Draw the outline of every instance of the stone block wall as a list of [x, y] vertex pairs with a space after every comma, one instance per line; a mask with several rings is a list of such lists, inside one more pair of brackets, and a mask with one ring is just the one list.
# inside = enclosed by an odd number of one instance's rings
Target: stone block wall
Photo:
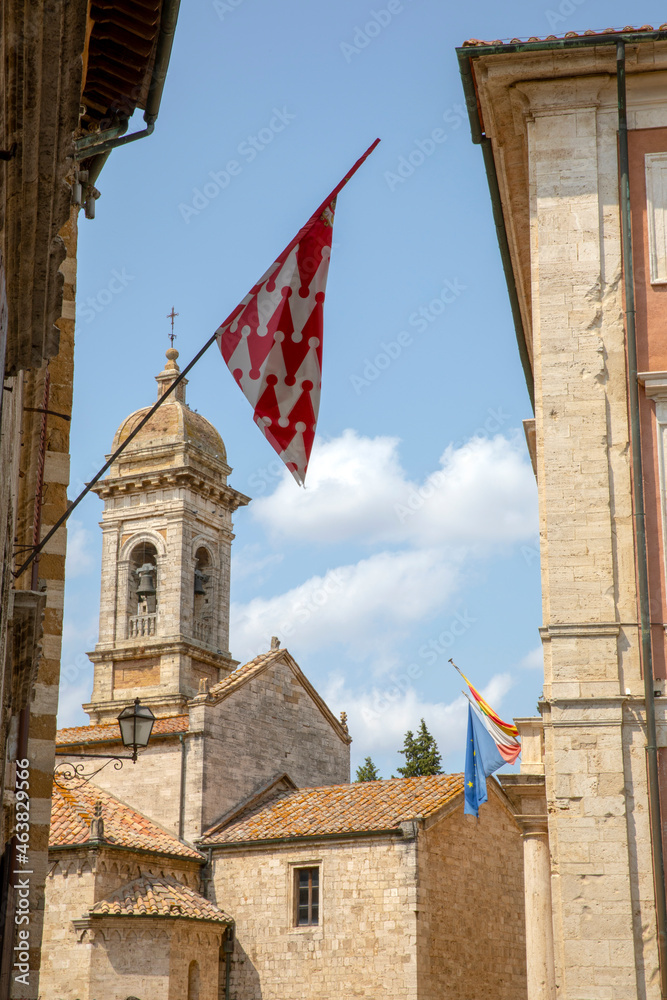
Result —
[[349, 745], [340, 736], [285, 661], [279, 660], [218, 703], [191, 708], [191, 719], [203, 718], [206, 731], [200, 829], [207, 828], [278, 773], [287, 772], [299, 788], [349, 782]]
[[[415, 840], [389, 836], [284, 845], [213, 850], [215, 903], [236, 918], [236, 934], [232, 966], [231, 995], [241, 1000], [325, 1000], [360, 997], [397, 1000], [417, 1000], [417, 880]], [[320, 866], [320, 922], [318, 926], [294, 927], [294, 868]]]
[[174, 918], [112, 917], [85, 919], [94, 904], [143, 874], [171, 875], [197, 892], [200, 887], [200, 867], [198, 863], [154, 857], [102, 847], [53, 851], [51, 857], [51, 870], [46, 882], [46, 904], [40, 984], [43, 996], [53, 1000], [123, 1000], [134, 995], [144, 1000], [185, 1000], [188, 996], [188, 970], [191, 962], [197, 961], [200, 986], [199, 1000], [218, 1000], [219, 951], [224, 926]]
[[[511, 123], [505, 133], [491, 125], [495, 160], [501, 175], [505, 218], [513, 218], [515, 205], [530, 207], [530, 312], [527, 316], [535, 382], [536, 466], [539, 492], [545, 662], [544, 705], [545, 765], [552, 871], [556, 988], [562, 1000], [654, 1000], [659, 996], [646, 780], [643, 685], [640, 667], [629, 431], [619, 194], [615, 50], [611, 48], [513, 55], [484, 63], [478, 75], [484, 121]], [[659, 130], [667, 124], [664, 90], [667, 46], [653, 43], [627, 52], [629, 129]], [[505, 149], [519, 145], [528, 176], [506, 170]], [[525, 254], [509, 228], [515, 255]], [[664, 344], [664, 323], [654, 334]], [[664, 713], [658, 704], [659, 732]]]
[[464, 816], [462, 802], [442, 818], [419, 830], [417, 851], [419, 878], [418, 907], [418, 968], [419, 1000], [478, 1000], [489, 997], [499, 1000], [526, 1000], [526, 968], [523, 877], [523, 851], [520, 831], [502, 795], [494, 790], [495, 779], [489, 779], [489, 801], [480, 807], [479, 820]]

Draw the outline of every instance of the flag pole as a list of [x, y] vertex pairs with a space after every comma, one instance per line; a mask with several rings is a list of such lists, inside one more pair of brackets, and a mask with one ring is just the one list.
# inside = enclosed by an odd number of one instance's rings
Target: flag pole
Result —
[[59, 528], [63, 525], [79, 504], [111, 466], [172, 392], [213, 343], [216, 337], [214, 333], [197, 354], [173, 381], [133, 430], [76, 498], [70, 503], [65, 511], [31, 553], [24, 563], [13, 575], [17, 579], [26, 570]]
[[[277, 260], [281, 260], [287, 257], [291, 251], [303, 237], [328, 206], [337, 196], [343, 188], [362, 165], [380, 142], [380, 138], [376, 138], [338, 184], [310, 217], [305, 225], [301, 228], [283, 251]], [[227, 320], [222, 325], [224, 326]]]
[[[217, 330], [160, 397], [124, 441], [116, 450], [93, 478], [69, 505], [66, 510], [38, 544], [34, 546], [28, 558], [12, 575], [16, 579], [21, 576], [43, 549], [56, 532], [67, 520], [79, 504], [108, 470], [111, 466], [182, 380], [214, 342], [217, 336]], [[313, 214], [280, 256], [286, 256], [300, 240], [304, 234], [356, 172], [381, 140], [377, 137]], [[233, 316], [234, 312], [220, 326], [224, 326]]]

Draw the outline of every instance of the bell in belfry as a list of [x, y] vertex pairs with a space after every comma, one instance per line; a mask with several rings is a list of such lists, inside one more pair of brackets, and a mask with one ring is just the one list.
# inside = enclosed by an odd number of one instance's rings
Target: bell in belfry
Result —
[[156, 604], [156, 591], [154, 579], [155, 573], [155, 567], [152, 563], [146, 562], [135, 571], [139, 579], [137, 587], [137, 594], [140, 604], [145, 604], [145, 611], [150, 614], [155, 612]]
[[205, 574], [197, 567], [194, 572], [194, 591], [195, 595], [205, 595], [206, 591], [203, 584], [209, 581], [209, 576]]

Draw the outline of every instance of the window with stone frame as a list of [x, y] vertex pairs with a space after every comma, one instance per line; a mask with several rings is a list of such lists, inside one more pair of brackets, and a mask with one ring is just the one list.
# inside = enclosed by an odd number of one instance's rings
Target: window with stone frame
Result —
[[294, 926], [311, 926], [318, 925], [320, 921], [320, 869], [318, 865], [294, 869]]

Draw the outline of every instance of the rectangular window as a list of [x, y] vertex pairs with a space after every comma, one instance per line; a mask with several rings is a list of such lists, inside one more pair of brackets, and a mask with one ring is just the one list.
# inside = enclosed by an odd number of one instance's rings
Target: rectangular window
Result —
[[295, 884], [294, 890], [295, 898], [295, 926], [317, 925], [319, 921], [319, 867], [309, 867], [307, 868], [296, 868], [294, 872]]
[[649, 254], [651, 284], [667, 284], [667, 152], [645, 154], [645, 161]]

